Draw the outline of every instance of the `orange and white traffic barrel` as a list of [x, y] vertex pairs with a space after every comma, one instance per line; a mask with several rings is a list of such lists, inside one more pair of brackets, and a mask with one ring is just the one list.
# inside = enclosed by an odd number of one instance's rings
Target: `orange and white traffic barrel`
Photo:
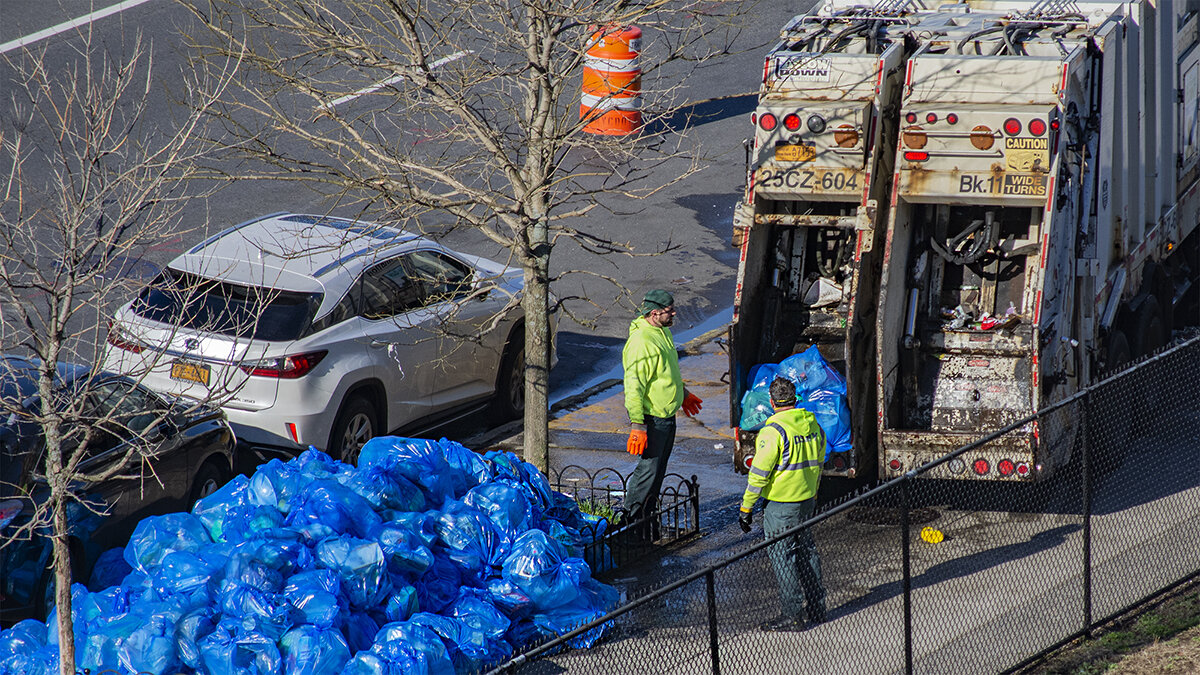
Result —
[[592, 34], [585, 56], [583, 72], [580, 117], [585, 123], [583, 131], [594, 134], [623, 135], [637, 131], [642, 126], [641, 99], [641, 72], [639, 61], [642, 31], [634, 26], [601, 28]]

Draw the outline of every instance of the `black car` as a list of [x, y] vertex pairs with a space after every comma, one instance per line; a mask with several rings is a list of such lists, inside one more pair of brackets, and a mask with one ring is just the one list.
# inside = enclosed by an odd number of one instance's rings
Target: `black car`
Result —
[[[123, 545], [143, 517], [179, 510], [189, 510], [196, 500], [211, 493], [230, 479], [235, 462], [235, 437], [220, 409], [184, 399], [173, 399], [154, 392], [127, 377], [66, 363], [57, 363], [53, 409], [65, 412], [62, 444], [64, 458], [74, 449], [84, 449], [80, 472], [94, 474], [107, 468], [119, 469], [113, 476], [95, 484], [78, 484], [75, 491], [84, 503], [71, 503], [68, 512], [74, 581], [85, 584], [101, 551]], [[0, 619], [6, 624], [27, 617], [45, 618], [53, 604], [52, 546], [47, 525], [28, 536], [17, 536], [47, 497], [43, 429], [38, 420], [42, 407], [37, 388], [39, 361], [6, 355], [0, 357]], [[80, 446], [88, 428], [93, 429], [86, 446]], [[129, 461], [131, 448], [139, 452]]]

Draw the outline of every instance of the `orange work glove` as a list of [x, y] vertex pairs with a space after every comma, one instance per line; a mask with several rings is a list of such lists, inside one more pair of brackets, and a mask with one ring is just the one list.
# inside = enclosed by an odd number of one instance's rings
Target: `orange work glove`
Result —
[[693, 417], [701, 411], [703, 400], [688, 391], [682, 403], [682, 408], [685, 414], [690, 417]]
[[639, 456], [643, 454], [643, 452], [647, 445], [647, 430], [634, 427], [631, 431], [627, 443], [627, 451], [631, 454]]

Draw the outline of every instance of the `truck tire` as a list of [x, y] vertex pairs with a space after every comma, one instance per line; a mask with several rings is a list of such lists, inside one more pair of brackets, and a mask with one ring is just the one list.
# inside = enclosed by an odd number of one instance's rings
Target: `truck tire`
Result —
[[356, 464], [363, 445], [378, 434], [381, 427], [374, 408], [365, 398], [356, 395], [347, 400], [340, 411], [332, 431], [329, 446], [329, 455], [349, 464]]
[[1167, 342], [1169, 328], [1163, 318], [1157, 297], [1150, 295], [1141, 305], [1137, 313], [1135, 320], [1136, 331], [1131, 349], [1132, 355], [1138, 358], [1151, 355], [1164, 346]]
[[1128, 363], [1131, 359], [1131, 351], [1129, 342], [1124, 332], [1120, 330], [1113, 330], [1110, 334], [1108, 341], [1108, 347], [1106, 351], [1106, 358], [1104, 370], [1108, 374], [1114, 373]]

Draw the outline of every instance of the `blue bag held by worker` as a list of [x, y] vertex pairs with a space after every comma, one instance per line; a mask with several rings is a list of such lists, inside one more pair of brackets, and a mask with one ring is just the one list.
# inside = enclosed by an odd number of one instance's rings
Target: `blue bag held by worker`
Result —
[[769, 392], [769, 386], [779, 374], [779, 364], [764, 363], [756, 365], [751, 369], [748, 381], [749, 389], [755, 391]]
[[766, 421], [773, 413], [768, 392], [759, 390], [750, 390], [743, 395], [741, 403], [742, 414], [739, 423], [740, 428], [747, 431], [756, 431], [762, 428]]
[[804, 352], [787, 357], [779, 365], [779, 374], [791, 380], [796, 386], [799, 400], [807, 400], [812, 392], [822, 390], [844, 395], [847, 393], [846, 382], [843, 376], [826, 362], [815, 345], [811, 345]]
[[827, 443], [826, 452], [844, 452], [852, 447], [850, 416], [845, 396], [824, 390], [818, 390], [811, 393], [807, 400], [798, 402], [796, 407], [808, 410], [813, 413], [826, 436]]

